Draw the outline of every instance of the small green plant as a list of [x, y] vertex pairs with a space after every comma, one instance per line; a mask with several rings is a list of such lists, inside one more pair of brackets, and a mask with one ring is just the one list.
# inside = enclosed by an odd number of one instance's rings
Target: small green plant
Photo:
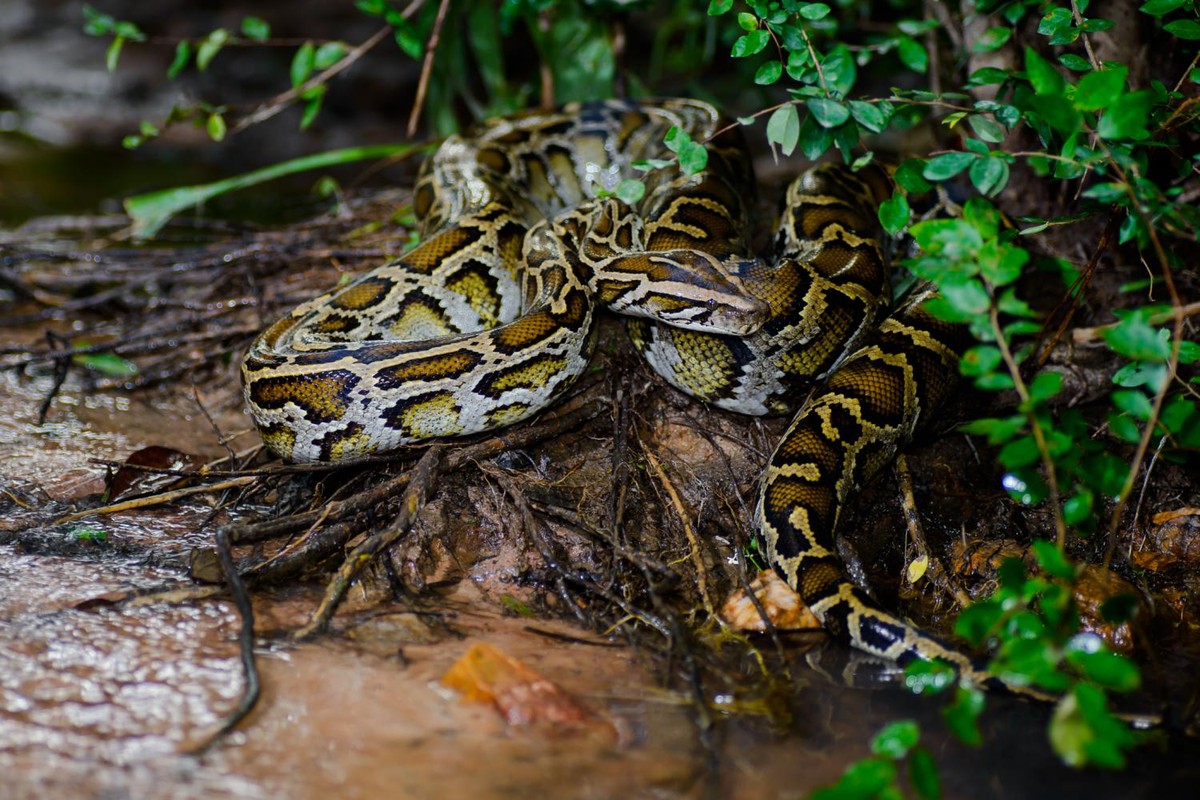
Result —
[[871, 742], [872, 756], [857, 761], [850, 765], [836, 784], [815, 791], [809, 795], [810, 800], [890, 800], [908, 796], [902, 788], [906, 785], [910, 786], [916, 796], [925, 800], [935, 800], [942, 796], [939, 775], [931, 753], [919, 743], [920, 731], [918, 724], [911, 721], [896, 721], [887, 725], [874, 736]]
[[107, 540], [107, 534], [105, 530], [97, 526], [85, 524], [74, 526], [70, 529], [70, 537], [77, 542], [91, 542], [99, 544], [104, 544]]

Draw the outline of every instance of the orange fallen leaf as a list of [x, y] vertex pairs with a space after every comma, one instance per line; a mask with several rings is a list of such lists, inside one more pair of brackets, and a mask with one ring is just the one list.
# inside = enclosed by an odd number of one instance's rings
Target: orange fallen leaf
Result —
[[[774, 628], [784, 630], [806, 630], [821, 629], [821, 625], [796, 592], [773, 571], [769, 570], [759, 574], [750, 586]], [[766, 626], [760, 613], [744, 590], [739, 589], [730, 595], [721, 608], [720, 615], [733, 629], [744, 631], [764, 631]]]
[[1184, 507], [1170, 511], [1156, 513], [1151, 518], [1152, 524], [1159, 525], [1181, 517], [1194, 516], [1200, 516], [1200, 508], [1192, 507]]
[[457, 692], [466, 701], [492, 704], [505, 718], [509, 725], [520, 726], [547, 724], [559, 729], [568, 728], [602, 731], [615, 737], [616, 730], [595, 711], [534, 670], [489, 644], [477, 642], [441, 677], [441, 684]]

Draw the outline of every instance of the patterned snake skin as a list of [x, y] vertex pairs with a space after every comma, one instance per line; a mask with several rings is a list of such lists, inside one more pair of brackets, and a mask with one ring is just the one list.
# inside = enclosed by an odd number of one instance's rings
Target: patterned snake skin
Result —
[[[750, 415], [794, 411], [815, 384], [823, 387], [802, 406], [763, 473], [755, 522], [757, 534], [775, 569], [798, 591], [831, 633], [855, 647], [896, 660], [939, 656], [977, 680], [988, 680], [967, 658], [881, 609], [847, 579], [832, 544], [841, 512], [851, 494], [887, 464], [944, 400], [955, 380], [964, 332], [924, 313], [921, 293], [885, 319], [891, 289], [875, 209], [893, 190], [884, 171], [825, 165], [805, 173], [790, 185], [769, 261], [749, 255], [746, 198], [754, 197], [752, 172], [736, 126], [729, 132], [714, 108], [695, 100], [605, 101], [489, 121], [471, 137], [450, 137], [424, 167], [413, 201], [425, 235], [418, 248], [299, 308], [260, 334], [245, 359], [243, 374], [248, 406], [267, 446], [282, 458], [298, 461], [340, 461], [435, 437], [464, 435], [519, 422], [556, 401], [586, 366], [592, 349], [592, 319], [598, 305], [629, 315], [633, 344], [659, 374], [676, 387], [714, 405]], [[645, 198], [632, 208], [610, 194], [624, 177], [642, 177], [632, 162], [671, 157], [660, 142], [673, 126], [708, 144], [708, 167], [692, 176], [672, 166], [647, 173]]]

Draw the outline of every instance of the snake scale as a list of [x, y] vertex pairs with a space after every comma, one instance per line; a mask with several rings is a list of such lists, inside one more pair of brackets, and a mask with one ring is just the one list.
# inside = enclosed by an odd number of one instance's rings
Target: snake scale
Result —
[[[433, 437], [467, 435], [521, 421], [557, 400], [586, 366], [594, 343], [592, 317], [599, 306], [632, 316], [627, 328], [635, 347], [667, 382], [713, 405], [747, 414], [788, 413], [804, 402], [763, 472], [755, 520], [756, 532], [772, 565], [803, 598], [831, 634], [857, 648], [895, 660], [941, 657], [975, 678], [984, 678], [967, 658], [885, 611], [846, 578], [832, 541], [849, 495], [887, 464], [942, 402], [956, 377], [964, 332], [926, 314], [920, 294], [887, 316], [891, 288], [875, 209], [893, 190], [884, 170], [824, 165], [803, 174], [788, 189], [770, 260], [750, 255], [747, 197], [753, 197], [753, 177], [741, 135], [708, 104], [686, 99], [653, 102], [602, 101], [490, 120], [471, 136], [451, 136], [423, 166], [414, 194], [414, 209], [423, 226], [423, 242], [410, 252], [299, 308], [261, 333], [245, 356], [243, 379], [248, 406], [267, 446], [280, 457], [296, 461], [341, 461]], [[645, 174], [646, 193], [633, 208], [612, 195], [620, 180], [637, 176], [635, 161], [670, 157], [661, 142], [673, 126], [708, 144], [708, 166], [689, 176], [673, 164]]]

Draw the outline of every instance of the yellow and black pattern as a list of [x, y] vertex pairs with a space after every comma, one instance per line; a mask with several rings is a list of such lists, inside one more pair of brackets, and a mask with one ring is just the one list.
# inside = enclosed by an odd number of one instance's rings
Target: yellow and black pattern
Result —
[[[753, 179], [741, 135], [706, 104], [688, 100], [595, 102], [489, 121], [473, 137], [450, 137], [424, 166], [413, 199], [426, 239], [417, 249], [302, 307], [260, 334], [242, 366], [248, 407], [268, 447], [285, 460], [340, 461], [433, 437], [464, 435], [519, 422], [554, 402], [588, 364], [596, 305], [635, 317], [628, 325], [635, 346], [659, 374], [679, 388], [719, 407], [750, 414], [791, 412], [820, 380], [826, 383], [793, 420], [763, 475], [755, 525], [767, 556], [834, 635], [855, 646], [888, 658], [941, 657], [981, 680], [969, 660], [881, 609], [846, 579], [832, 540], [850, 494], [879, 471], [943, 401], [956, 376], [963, 332], [929, 317], [920, 294], [884, 320], [891, 292], [876, 208], [893, 190], [884, 170], [824, 165], [806, 173], [790, 185], [769, 262], [749, 254], [746, 198], [753, 196]], [[632, 208], [611, 194], [638, 159], [662, 158], [662, 138], [673, 125], [708, 143], [709, 167], [694, 176], [665, 168], [649, 174], [644, 200]]]
[[[636, 176], [634, 160], [663, 156], [662, 138], [674, 126], [700, 140], [712, 136], [721, 120], [712, 106], [687, 99], [650, 103], [612, 101], [570, 105], [555, 112], [526, 114], [489, 121], [472, 137], [450, 137], [424, 165], [413, 200], [426, 239], [419, 247], [340, 289], [304, 304], [256, 338], [242, 366], [247, 405], [269, 448], [283, 458], [298, 461], [339, 461], [434, 437], [466, 435], [519, 421], [551, 404], [586, 367], [592, 348], [595, 304], [695, 329], [741, 335], [760, 327], [766, 307], [747, 293], [735, 273], [756, 260], [739, 254], [724, 231], [745, 217], [736, 196], [726, 191], [720, 205], [703, 197], [712, 187], [731, 184], [724, 171], [748, 169], [735, 155], [692, 177], [673, 169], [660, 170], [646, 201], [634, 210], [610, 195], [620, 180]], [[714, 233], [722, 235], [722, 247], [690, 251], [692, 241]], [[676, 227], [689, 229], [689, 236], [665, 234]]]
[[655, 371], [676, 387], [717, 406], [740, 413], [758, 415], [794, 411], [809, 386], [831, 372], [875, 326], [887, 306], [890, 293], [887, 262], [881, 248], [876, 206], [891, 195], [891, 181], [881, 169], [872, 166], [855, 173], [840, 165], [823, 165], [803, 175], [789, 186], [775, 239], [775, 256], [770, 263], [744, 261], [738, 274], [749, 293], [769, 306], [770, 316], [754, 335], [738, 337], [684, 330], [637, 320], [628, 325], [633, 342]]
[[834, 535], [848, 497], [883, 468], [942, 404], [956, 381], [961, 350], [967, 345], [964, 327], [938, 321], [922, 308], [930, 292], [918, 292], [872, 334], [865, 345], [851, 354], [797, 414], [772, 456], [761, 482], [755, 522], [761, 543], [777, 571], [797, 590], [830, 634], [865, 651], [902, 662], [918, 657], [944, 659], [978, 682], [989, 680], [966, 657], [883, 610], [846, 578], [835, 548]]

